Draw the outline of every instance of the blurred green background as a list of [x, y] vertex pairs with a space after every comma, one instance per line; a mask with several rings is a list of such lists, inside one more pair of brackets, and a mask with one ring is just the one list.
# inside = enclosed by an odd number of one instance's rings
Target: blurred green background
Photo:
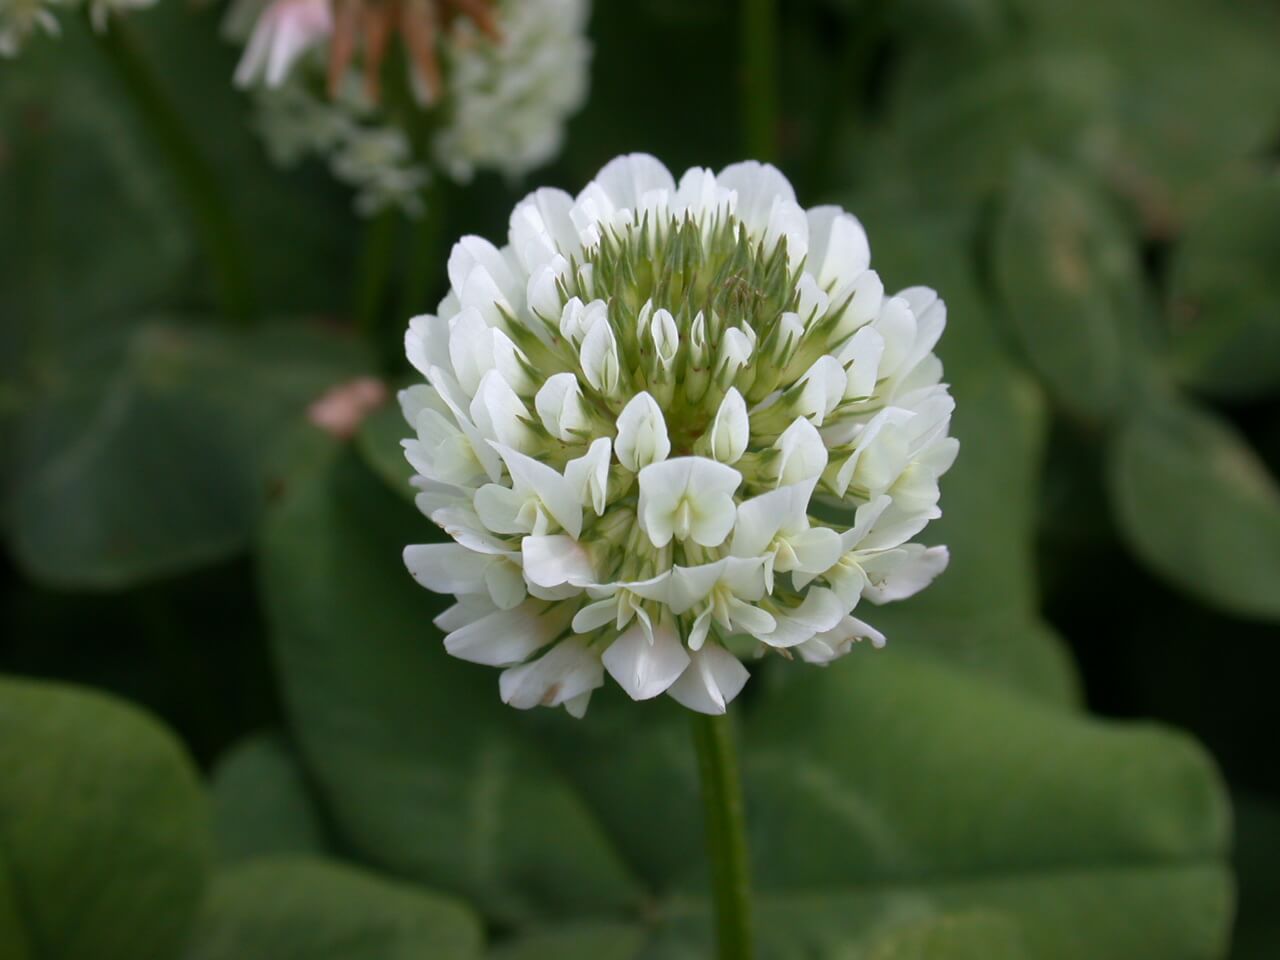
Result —
[[[502, 707], [491, 672], [446, 658], [429, 618], [443, 606], [404, 574], [399, 549], [435, 535], [407, 497], [397, 411], [381, 408], [346, 442], [308, 426], [303, 412], [325, 389], [363, 373], [406, 381], [398, 346], [407, 316], [430, 309], [445, 290], [444, 245], [465, 232], [501, 238], [512, 204], [535, 184], [578, 189], [613, 155], [643, 149], [677, 170], [742, 158], [740, 8], [727, 0], [597, 2], [591, 94], [557, 163], [520, 184], [490, 176], [443, 191], [425, 222], [356, 219], [347, 193], [317, 164], [287, 174], [270, 167], [229, 82], [237, 53], [216, 37], [221, 9], [165, 0], [126, 26], [211, 167], [250, 274], [248, 319], [219, 315], [225, 298], [188, 201], [108, 42], [77, 25], [0, 66], [0, 469], [4, 547], [0, 619], [0, 955], [4, 959], [675, 958], [707, 956], [710, 930], [696, 774], [680, 710], [601, 691], [584, 721]], [[1280, 765], [1276, 761], [1280, 561], [1280, 4], [1199, 0], [804, 0], [782, 4], [776, 39], [780, 106], [777, 159], [806, 205], [837, 201], [867, 224], [875, 266], [891, 288], [928, 283], [948, 300], [950, 323], [940, 349], [958, 404], [954, 430], [963, 445], [928, 540], [951, 546], [952, 569], [924, 595], [879, 613], [889, 648], [859, 651], [827, 670], [765, 663], [738, 704], [762, 956], [767, 958], [1266, 960], [1280, 955]]]

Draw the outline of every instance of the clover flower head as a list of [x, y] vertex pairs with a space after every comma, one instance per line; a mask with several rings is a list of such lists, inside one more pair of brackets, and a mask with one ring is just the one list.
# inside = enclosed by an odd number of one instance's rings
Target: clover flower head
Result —
[[499, 43], [488, 42], [479, 26], [470, 21], [460, 21], [443, 50], [447, 82], [446, 118], [433, 140], [433, 154], [454, 180], [469, 181], [478, 167], [492, 169], [514, 178], [550, 160], [560, 150], [566, 119], [580, 108], [586, 98], [590, 47], [585, 35], [588, 0], [499, 0], [495, 12], [503, 34]]
[[421, 510], [449, 535], [446, 542], [409, 546], [404, 560], [417, 581], [458, 601], [437, 619], [450, 654], [501, 668], [500, 695], [513, 706], [562, 705], [579, 717], [607, 672], [635, 700], [667, 694], [697, 712], [722, 713], [749, 677], [741, 657], [772, 652], [826, 665], [864, 638], [879, 646], [885, 637], [851, 614], [864, 597], [875, 604], [905, 598], [926, 586], [947, 565], [947, 549], [910, 542], [938, 512], [938, 481], [958, 452], [948, 432], [953, 405], [933, 349], [945, 325], [945, 305], [923, 286], [886, 295], [858, 220], [835, 206], [801, 209], [787, 180], [773, 166], [740, 162], [718, 173], [692, 168], [677, 181], [654, 157], [633, 154], [613, 161], [575, 198], [557, 190], [539, 189], [515, 207], [504, 247], [470, 236], [456, 243], [447, 265], [451, 288], [435, 314], [413, 318], [406, 335], [407, 357], [428, 381], [401, 392], [400, 405], [416, 435], [404, 442]]
[[[53, 37], [58, 37], [62, 31], [56, 14], [60, 10], [70, 10], [80, 7], [80, 0], [0, 0], [0, 57], [15, 58], [31, 35], [38, 32]], [[98, 33], [106, 30], [110, 16], [148, 7], [154, 4], [155, 0], [87, 0], [91, 24]]]
[[[422, 194], [434, 164], [453, 180], [468, 181], [480, 167], [494, 169], [513, 178], [550, 159], [559, 150], [567, 117], [582, 104], [586, 94], [589, 44], [584, 34], [589, 0], [234, 0], [222, 27], [227, 39], [245, 45], [234, 82], [254, 93], [257, 126], [274, 161], [287, 167], [312, 154], [324, 158], [336, 178], [356, 188], [356, 210], [368, 216], [390, 207], [414, 216], [423, 212]], [[402, 39], [407, 67], [405, 102], [430, 115], [423, 123], [404, 110], [386, 111], [380, 105], [385, 55], [393, 33]], [[147, 0], [93, 0], [97, 3], [135, 3]]]

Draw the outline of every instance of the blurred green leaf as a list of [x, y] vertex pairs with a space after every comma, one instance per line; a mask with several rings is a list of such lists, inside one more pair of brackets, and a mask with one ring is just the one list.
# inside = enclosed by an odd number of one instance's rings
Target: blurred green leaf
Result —
[[465, 906], [447, 898], [345, 866], [309, 858], [263, 859], [224, 870], [214, 880], [182, 960], [386, 960], [416, 958], [435, 960], [464, 960], [480, 956], [482, 933], [477, 919]]
[[632, 960], [640, 955], [646, 935], [640, 926], [615, 923], [587, 923], [567, 924], [556, 928], [527, 932], [491, 950], [488, 956], [493, 960]]
[[356, 446], [368, 466], [384, 480], [393, 490], [412, 502], [417, 490], [409, 484], [414, 472], [407, 461], [400, 441], [413, 435], [413, 431], [406, 423], [398, 403], [389, 403], [363, 420], [356, 437]]
[[1016, 168], [996, 233], [993, 255], [994, 276], [1012, 330], [1031, 365], [1044, 380], [1056, 403], [1086, 421], [1110, 416], [1144, 374], [1140, 328], [1144, 308], [1141, 283], [1132, 242], [1122, 225], [1082, 180], [1035, 157], [1026, 157]]
[[288, 741], [280, 733], [262, 733], [243, 741], [219, 762], [213, 776], [212, 789], [214, 831], [218, 855], [225, 862], [288, 854], [321, 853], [328, 847], [324, 825], [306, 780], [306, 775]]
[[511, 922], [539, 916], [618, 911], [635, 902], [637, 886], [583, 803], [519, 733], [520, 716], [498, 705], [496, 676], [446, 656], [431, 620], [447, 603], [414, 584], [399, 559], [404, 545], [439, 538], [439, 531], [368, 472], [349, 448], [338, 449], [319, 434], [286, 483], [285, 495], [268, 520], [263, 545], [263, 580], [286, 703], [299, 744], [320, 787], [340, 839], [364, 860], [476, 900], [489, 915]]
[[1230, 920], [1230, 881], [1224, 863], [1230, 813], [1217, 774], [1201, 749], [1182, 735], [1151, 727], [1121, 726], [1078, 717], [937, 664], [887, 651], [811, 673], [759, 706], [744, 722], [744, 767], [756, 883], [766, 904], [775, 894], [782, 902], [761, 916], [761, 928], [774, 936], [812, 937], [815, 947], [836, 935], [873, 930], [877, 924], [955, 911], [996, 910], [1017, 922], [1029, 955], [1042, 960], [1207, 958], [1217, 956]]
[[876, 938], [865, 947], [845, 954], [847, 960], [962, 960], [1031, 960], [1032, 955], [1023, 948], [1017, 926], [1004, 915], [994, 913], [974, 912], [942, 916], [911, 924]]
[[286, 430], [301, 420], [305, 407], [329, 387], [364, 370], [360, 354], [346, 339], [313, 326], [280, 323], [242, 334], [174, 323], [144, 324], [127, 337], [70, 344], [64, 368], [44, 398], [21, 420], [9, 520], [14, 555], [27, 574], [55, 586], [115, 589], [192, 568], [232, 554], [247, 544], [268, 492], [268, 467]]
[[919, 43], [920, 31], [912, 31], [913, 43], [906, 51], [889, 92], [888, 123], [868, 161], [874, 182], [906, 177], [915, 196], [932, 205], [976, 207], [1010, 183], [1020, 156], [1033, 151], [1068, 163], [1081, 160], [1083, 132], [1106, 108], [1116, 82], [1111, 64], [1090, 49], [1041, 49], [1022, 38], [1004, 45], [956, 43], [959, 30], [934, 29], [935, 42]]
[[1280, 917], [1274, 908], [1280, 897], [1280, 804], [1254, 795], [1236, 796], [1237, 836], [1235, 862], [1241, 888], [1238, 920], [1231, 955], [1232, 960], [1272, 960], [1280, 954]]
[[1247, 397], [1280, 387], [1280, 277], [1275, 266], [1280, 262], [1280, 176], [1273, 174], [1247, 180], [1219, 193], [1187, 227], [1175, 253], [1171, 269], [1169, 311], [1173, 369], [1179, 379], [1205, 392], [1226, 397]]
[[1212, 0], [1085, 0], [1067, 5], [1047, 0], [1012, 0], [1023, 32], [1010, 38], [1013, 44], [1042, 43], [1048, 48], [1087, 50], [1106, 63], [1113, 74], [1107, 107], [1093, 115], [1079, 148], [1101, 180], [1126, 195], [1151, 234], [1162, 236], [1209, 192], [1224, 171], [1264, 150], [1275, 137], [1280, 80], [1275, 64], [1280, 51], [1280, 18], [1273, 3], [1219, 3]]
[[1112, 443], [1108, 478], [1113, 506], [1123, 535], [1140, 559], [1169, 582], [1210, 604], [1243, 616], [1280, 620], [1280, 488], [1238, 432], [1205, 410], [1172, 399], [1157, 403], [1155, 398], [1133, 411]]
[[25, 943], [29, 960], [171, 960], [183, 941], [203, 888], [210, 849], [205, 799], [190, 760], [170, 734], [139, 710], [99, 694], [41, 683], [0, 679], [0, 885], [0, 947]]

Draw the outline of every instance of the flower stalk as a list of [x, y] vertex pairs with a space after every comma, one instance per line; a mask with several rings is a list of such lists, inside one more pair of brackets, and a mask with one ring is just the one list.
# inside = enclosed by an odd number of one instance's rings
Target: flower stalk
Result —
[[750, 910], [750, 878], [741, 787], [729, 716], [690, 713], [704, 807], [705, 829], [712, 881], [717, 937], [717, 956], [722, 960], [750, 960], [754, 956]]
[[212, 169], [201, 153], [177, 109], [167, 96], [148, 65], [129, 26], [118, 19], [107, 33], [98, 34], [107, 59], [134, 102], [139, 115], [166, 161], [190, 214], [212, 270], [216, 296], [223, 314], [241, 322], [252, 321], [254, 310], [252, 288], [246, 259], [235, 225], [229, 213], [230, 205]]
[[778, 105], [775, 38], [778, 34], [777, 8], [774, 0], [744, 0], [741, 19], [742, 81], [742, 117], [744, 125], [746, 154], [760, 161], [776, 161]]

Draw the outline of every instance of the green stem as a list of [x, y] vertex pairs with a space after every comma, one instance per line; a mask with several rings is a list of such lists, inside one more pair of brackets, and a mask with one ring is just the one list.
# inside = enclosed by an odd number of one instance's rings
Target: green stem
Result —
[[396, 209], [385, 209], [369, 220], [366, 227], [357, 271], [354, 310], [357, 329], [365, 341], [376, 351], [380, 352], [379, 342], [382, 314], [386, 304], [396, 248], [396, 235], [400, 215]]
[[400, 306], [400, 320], [406, 323], [410, 317], [434, 308], [428, 300], [433, 293], [438, 293], [438, 283], [445, 276], [442, 237], [447, 216], [448, 194], [442, 175], [437, 173], [423, 192], [424, 212], [412, 225], [412, 232], [408, 250], [408, 260], [405, 264]]
[[741, 20], [742, 80], [742, 115], [747, 153], [753, 159], [770, 162], [776, 160], [778, 116], [778, 102], [775, 37], [778, 33], [778, 20], [775, 0], [744, 0]]
[[223, 314], [243, 322], [252, 320], [255, 308], [249, 272], [228, 202], [213, 171], [190, 134], [179, 111], [168, 97], [147, 63], [138, 42], [126, 23], [116, 18], [106, 33], [100, 35], [102, 48], [122, 84], [131, 95], [140, 117], [166, 160], [193, 221], [213, 272], [216, 295]]
[[704, 807], [706, 836], [713, 884], [719, 960], [752, 960], [753, 950], [750, 911], [750, 883], [742, 796], [730, 722], [727, 716], [692, 714], [692, 721]]

